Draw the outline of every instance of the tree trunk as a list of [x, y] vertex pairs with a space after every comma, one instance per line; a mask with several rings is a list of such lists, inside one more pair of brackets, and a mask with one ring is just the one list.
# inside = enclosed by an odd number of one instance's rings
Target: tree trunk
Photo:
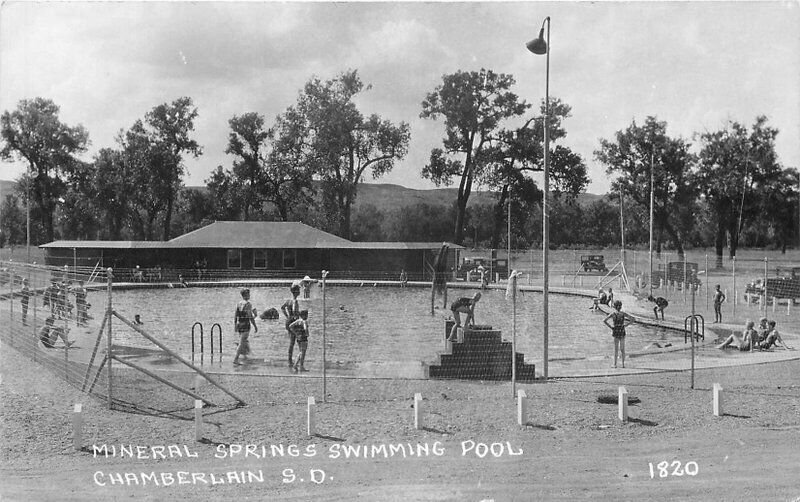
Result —
[[719, 269], [723, 269], [723, 255], [725, 244], [725, 233], [726, 235], [725, 227], [722, 221], [719, 221], [717, 225], [717, 229], [715, 237], [715, 260], [716, 258], [715, 268]]
[[508, 186], [507, 184], [502, 187], [500, 197], [494, 209], [494, 227], [492, 231], [491, 248], [495, 249], [499, 248], [500, 242], [500, 238], [502, 230], [507, 228], [508, 223], [506, 220], [507, 211], [505, 211], [506, 202], [508, 198]]
[[459, 193], [457, 201], [457, 207], [454, 237], [454, 243], [462, 246], [464, 238], [464, 230], [463, 226], [464, 224], [467, 199], [468, 198]]
[[167, 205], [164, 222], [163, 235], [163, 240], [167, 242], [170, 238], [170, 233], [171, 217], [173, 208], [174, 198], [174, 192], [170, 190], [170, 194], [167, 200]]

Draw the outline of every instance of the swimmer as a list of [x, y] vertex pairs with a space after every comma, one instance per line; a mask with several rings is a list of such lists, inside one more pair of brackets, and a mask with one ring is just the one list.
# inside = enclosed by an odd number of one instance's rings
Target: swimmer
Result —
[[467, 315], [463, 326], [474, 325], [474, 309], [481, 296], [481, 292], [476, 292], [472, 298], [464, 297], [460, 298], [451, 304], [451, 310], [455, 319], [455, 323], [448, 338], [449, 341], [455, 341], [457, 336], [457, 329], [461, 326], [460, 313], [466, 313]]

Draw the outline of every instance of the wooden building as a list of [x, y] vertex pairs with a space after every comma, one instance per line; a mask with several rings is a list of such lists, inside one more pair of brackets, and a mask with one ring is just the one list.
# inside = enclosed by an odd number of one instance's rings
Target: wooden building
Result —
[[[329, 270], [332, 277], [347, 278], [397, 279], [401, 269], [405, 269], [411, 280], [430, 279], [430, 268], [444, 243], [396, 242], [353, 242], [298, 222], [256, 222], [223, 221], [214, 223], [167, 241], [56, 241], [40, 246], [45, 252], [46, 265], [78, 267], [160, 270], [159, 276], [168, 271], [195, 270], [199, 268], [230, 277], [272, 277], [304, 275], [319, 276], [321, 270]], [[448, 268], [456, 269], [463, 247], [450, 244], [448, 249], [447, 262]]]

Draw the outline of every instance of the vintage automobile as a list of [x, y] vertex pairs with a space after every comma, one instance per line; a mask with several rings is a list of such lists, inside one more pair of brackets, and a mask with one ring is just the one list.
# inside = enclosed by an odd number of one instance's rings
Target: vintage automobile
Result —
[[499, 274], [501, 280], [508, 278], [508, 260], [505, 258], [496, 258], [492, 259], [484, 257], [466, 257], [462, 262], [458, 269], [458, 278], [466, 280], [470, 278], [474, 281], [479, 279], [479, 267], [483, 267], [485, 279], [489, 282], [495, 281], [495, 274]]
[[791, 299], [795, 304], [800, 298], [800, 267], [778, 267], [776, 270], [776, 276], [766, 278], [766, 288], [763, 279], [759, 278], [748, 284], [745, 289], [745, 299], [748, 303], [753, 302], [757, 302], [766, 294], [767, 303], [771, 303], [773, 298], [784, 299]]
[[698, 276], [698, 264], [691, 262], [676, 261], [668, 263], [666, 273], [664, 272], [663, 264], [659, 264], [659, 270], [653, 272], [653, 286], [660, 285], [663, 279], [664, 285], [679, 286], [685, 283], [696, 288], [700, 286], [701, 282]]
[[601, 272], [605, 272], [608, 270], [606, 265], [604, 261], [604, 255], [582, 255], [581, 260], [580, 267], [586, 272], [594, 270]]

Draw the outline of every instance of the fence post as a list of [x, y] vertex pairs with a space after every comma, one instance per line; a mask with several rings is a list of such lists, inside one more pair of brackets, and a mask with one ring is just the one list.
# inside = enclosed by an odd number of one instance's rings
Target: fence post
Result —
[[763, 294], [763, 298], [764, 312], [767, 313], [766, 303], [767, 305], [768, 293], [767, 283], [768, 271], [768, 258], [764, 256], [764, 271]]
[[628, 422], [628, 392], [624, 386], [619, 386], [618, 405], [618, 415], [619, 419], [623, 422]]
[[107, 352], [106, 356], [107, 362], [107, 406], [110, 411], [112, 408], [112, 328], [112, 292], [113, 270], [109, 267], [107, 270], [107, 314], [108, 318], [106, 327], [107, 331]]
[[315, 429], [315, 399], [313, 396], [309, 396], [307, 402], [307, 436], [312, 437], [316, 434]]
[[203, 415], [202, 411], [203, 405], [203, 401], [198, 399], [197, 398], [194, 402], [195, 428], [195, 441], [200, 442], [203, 436]]
[[83, 425], [82, 408], [82, 403], [75, 403], [72, 417], [73, 429], [73, 446], [75, 450], [80, 451], [82, 448], [82, 429]]
[[723, 416], [722, 386], [718, 383], [713, 383], [713, 416]]
[[326, 358], [326, 296], [327, 294], [326, 279], [329, 273], [326, 269], [321, 271], [322, 281], [322, 313], [323, 333], [322, 332], [323, 351], [323, 403], [327, 403], [327, 397]]
[[527, 398], [526, 393], [524, 389], [519, 389], [517, 395], [517, 419], [518, 425], [525, 426], [527, 423]]
[[422, 398], [421, 393], [415, 393], [414, 398], [414, 423], [415, 429], [420, 429], [423, 427], [422, 414]]
[[735, 255], [732, 259], [732, 267], [733, 289], [733, 298], [734, 296], [732, 308], [733, 321], [735, 322], [736, 316], [736, 306], [738, 302], [737, 294], [736, 281], [736, 258]]

